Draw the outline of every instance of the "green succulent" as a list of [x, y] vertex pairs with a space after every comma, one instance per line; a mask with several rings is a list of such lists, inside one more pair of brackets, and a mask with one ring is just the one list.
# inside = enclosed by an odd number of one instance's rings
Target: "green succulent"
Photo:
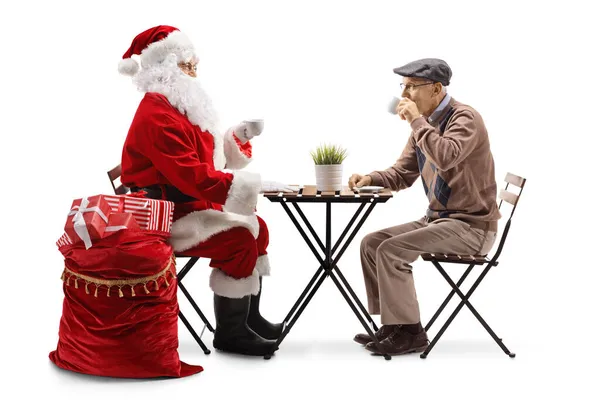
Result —
[[335, 145], [323, 144], [310, 153], [314, 161], [315, 165], [324, 165], [341, 164], [346, 159], [347, 155], [347, 150]]

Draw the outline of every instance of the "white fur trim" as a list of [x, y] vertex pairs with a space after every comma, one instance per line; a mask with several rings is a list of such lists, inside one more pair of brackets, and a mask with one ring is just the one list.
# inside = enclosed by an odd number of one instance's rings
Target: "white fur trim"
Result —
[[261, 188], [261, 179], [259, 174], [246, 171], [236, 170], [238, 171], [232, 171], [233, 176], [233, 180], [227, 196], [227, 199], [224, 206], [224, 210], [235, 213], [245, 215], [250, 215], [254, 213], [257, 202], [257, 198]]
[[123, 75], [132, 76], [136, 74], [139, 71], [140, 67], [137, 61], [131, 58], [127, 58], [121, 60], [118, 65], [118, 72]]
[[213, 133], [211, 132], [213, 136], [214, 140], [213, 158], [213, 162], [216, 170], [223, 170], [226, 166], [227, 162], [226, 155], [224, 147], [224, 140], [223, 136], [219, 133]]
[[257, 295], [260, 289], [259, 276], [255, 269], [249, 277], [237, 279], [226, 274], [222, 271], [220, 269], [214, 268], [211, 273], [209, 280], [209, 285], [215, 294], [225, 297], [232, 298], [241, 298], [248, 295]]
[[266, 255], [259, 256], [256, 263], [255, 270], [256, 271], [258, 272], [259, 276], [270, 276], [270, 272], [271, 270], [268, 255], [264, 254]]
[[215, 235], [235, 227], [244, 227], [248, 229], [255, 239], [258, 237], [259, 229], [258, 221], [256, 215], [242, 215], [214, 210], [203, 210], [193, 212], [179, 219], [173, 223], [171, 232], [170, 243], [174, 251], [181, 252], [194, 247]]
[[187, 62], [196, 59], [195, 49], [193, 44], [189, 38], [181, 31], [172, 31], [167, 37], [162, 40], [152, 43], [142, 51], [140, 56], [142, 67], [158, 64], [162, 62], [171, 54], [175, 54], [177, 57], [177, 62]]
[[246, 156], [241, 150], [237, 144], [235, 140], [234, 133], [234, 129], [230, 128], [224, 135], [224, 154], [226, 158], [226, 162], [227, 168], [235, 170], [242, 169], [246, 167], [250, 163], [252, 159]]

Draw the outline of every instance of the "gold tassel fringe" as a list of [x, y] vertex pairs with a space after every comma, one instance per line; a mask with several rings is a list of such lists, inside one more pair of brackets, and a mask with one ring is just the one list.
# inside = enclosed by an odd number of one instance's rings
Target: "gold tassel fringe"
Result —
[[107, 292], [106, 296], [110, 298], [110, 292], [112, 287], [118, 287], [118, 294], [120, 298], [125, 297], [121, 287], [129, 286], [131, 290], [131, 296], [136, 297], [135, 286], [139, 284], [143, 286], [145, 294], [150, 294], [147, 284], [154, 282], [154, 290], [160, 290], [159, 279], [163, 278], [166, 287], [171, 287], [168, 278], [169, 273], [172, 279], [176, 279], [175, 266], [176, 264], [174, 255], [169, 260], [165, 268], [160, 272], [154, 275], [142, 278], [123, 280], [107, 280], [99, 279], [76, 273], [65, 267], [61, 275], [61, 279], [67, 286], [71, 286], [70, 279], [73, 278], [75, 283], [74, 285], [75, 289], [79, 288], [78, 282], [79, 278], [85, 282], [85, 290], [86, 294], [91, 294], [88, 287], [91, 283], [95, 285], [94, 297], [98, 297], [98, 290], [101, 285], [107, 287]]

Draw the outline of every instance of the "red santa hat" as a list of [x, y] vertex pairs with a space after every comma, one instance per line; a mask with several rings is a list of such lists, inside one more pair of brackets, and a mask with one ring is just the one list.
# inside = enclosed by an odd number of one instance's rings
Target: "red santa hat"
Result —
[[118, 69], [121, 74], [132, 76], [136, 74], [139, 70], [140, 66], [137, 61], [131, 58], [134, 55], [139, 55], [143, 67], [155, 65], [165, 60], [171, 54], [176, 55], [178, 62], [187, 62], [196, 58], [195, 50], [193, 45], [189, 38], [175, 27], [164, 25], [160, 25], [149, 29], [137, 35], [133, 40], [129, 49], [124, 53], [123, 58], [119, 63]]

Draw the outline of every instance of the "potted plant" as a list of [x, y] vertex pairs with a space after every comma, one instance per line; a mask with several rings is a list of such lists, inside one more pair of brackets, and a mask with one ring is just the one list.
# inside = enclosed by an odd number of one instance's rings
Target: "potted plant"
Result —
[[342, 189], [342, 184], [343, 162], [347, 156], [347, 151], [339, 146], [324, 144], [311, 151], [311, 155], [315, 165], [316, 181], [317, 190], [322, 191], [336, 191]]

